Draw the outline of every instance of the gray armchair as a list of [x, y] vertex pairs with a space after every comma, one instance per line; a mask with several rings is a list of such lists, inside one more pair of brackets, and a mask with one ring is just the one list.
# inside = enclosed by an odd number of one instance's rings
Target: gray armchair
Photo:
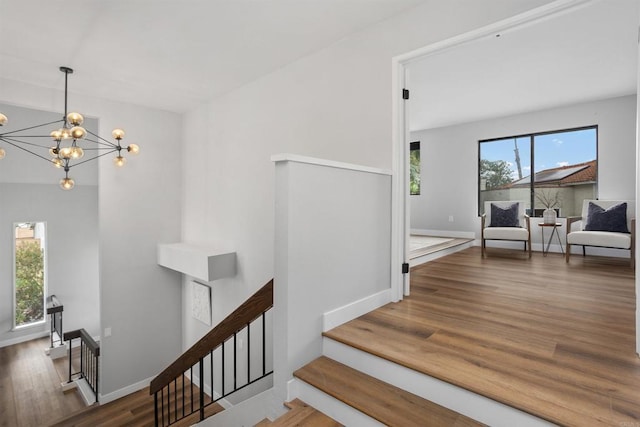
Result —
[[526, 203], [522, 201], [489, 201], [485, 203], [485, 212], [482, 216], [481, 227], [482, 258], [486, 256], [486, 240], [495, 240], [520, 241], [524, 243], [524, 250], [528, 252], [528, 257], [531, 258], [531, 244], [530, 219], [526, 212]]
[[630, 250], [630, 266], [635, 269], [635, 201], [613, 200], [584, 200], [581, 217], [567, 217], [566, 254], [566, 262], [570, 262], [571, 246], [578, 245], [582, 246], [584, 256], [586, 246], [612, 248]]

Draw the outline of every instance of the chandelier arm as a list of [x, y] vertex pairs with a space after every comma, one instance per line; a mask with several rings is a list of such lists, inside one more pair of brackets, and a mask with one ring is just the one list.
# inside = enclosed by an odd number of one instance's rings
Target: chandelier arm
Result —
[[18, 132], [20, 132], [37, 128], [61, 122], [63, 122], [66, 120], [57, 120], [47, 123], [45, 123], [29, 127], [16, 130], [0, 134], [0, 138], [2, 136], [14, 134]]
[[[51, 159], [43, 156], [25, 148], [21, 146], [6, 139], [3, 139], [4, 142], [19, 149], [29, 153], [46, 161], [50, 163], [52, 163]], [[42, 148], [44, 147], [38, 146]]]
[[114, 149], [96, 156], [88, 159], [86, 159], [80, 162], [78, 162], [68, 166], [69, 169], [76, 166], [80, 165], [99, 158], [112, 153], [118, 151], [117, 149]]
[[116, 148], [120, 145], [119, 144], [115, 144], [103, 138], [87, 129], [87, 133], [97, 138], [98, 138], [99, 141], [91, 141], [98, 144], [107, 145], [109, 146], [118, 149]]
[[[28, 145], [36, 147], [48, 149], [50, 147], [47, 145], [41, 145], [34, 143], [15, 138], [16, 137], [7, 138], [9, 137], [0, 136], [0, 141], [3, 141], [9, 143], [13, 142], [15, 144], [21, 144]], [[23, 138], [26, 136], [22, 136], [19, 138]]]
[[104, 141], [106, 141], [106, 143], [99, 140], [94, 140], [86, 137], [82, 140], [86, 141], [99, 145], [115, 149], [117, 149], [117, 145], [114, 144], [94, 134], [88, 130], [87, 129], [87, 133], [95, 136]]

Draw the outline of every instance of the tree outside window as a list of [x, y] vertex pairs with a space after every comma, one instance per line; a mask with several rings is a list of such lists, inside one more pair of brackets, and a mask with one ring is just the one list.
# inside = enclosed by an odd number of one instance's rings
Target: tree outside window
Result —
[[420, 195], [420, 181], [421, 177], [420, 172], [420, 141], [410, 143], [410, 195]]

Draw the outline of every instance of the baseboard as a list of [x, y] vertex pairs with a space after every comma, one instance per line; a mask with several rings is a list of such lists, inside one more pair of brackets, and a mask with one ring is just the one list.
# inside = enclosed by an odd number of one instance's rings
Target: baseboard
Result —
[[450, 237], [454, 238], [475, 239], [476, 236], [474, 232], [456, 231], [438, 230], [416, 229], [410, 229], [410, 234], [415, 235], [429, 236], [438, 237]]
[[31, 334], [9, 339], [8, 340], [0, 341], [0, 348], [9, 346], [37, 339], [44, 337], [49, 336], [49, 331], [42, 331], [35, 333]]
[[410, 260], [410, 267], [414, 267], [439, 258], [455, 253], [474, 246], [474, 241], [469, 241], [469, 242], [447, 248], [421, 256], [414, 258]]
[[349, 321], [361, 316], [382, 306], [392, 301], [392, 293], [390, 288], [374, 294], [328, 312], [324, 313], [323, 318], [323, 333]]
[[99, 399], [101, 404], [105, 404], [123, 397], [140, 390], [148, 386], [154, 377], [150, 377], [140, 381], [107, 394], [99, 394]]

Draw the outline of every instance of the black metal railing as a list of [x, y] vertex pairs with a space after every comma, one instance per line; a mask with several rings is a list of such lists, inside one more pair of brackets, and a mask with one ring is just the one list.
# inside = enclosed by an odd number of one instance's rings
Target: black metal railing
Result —
[[50, 347], [53, 348], [54, 344], [61, 345], [63, 342], [63, 306], [54, 294], [47, 298], [47, 313], [50, 317]]
[[[95, 397], [95, 402], [98, 403], [99, 377], [99, 367], [100, 345], [83, 329], [72, 331], [64, 334], [64, 340], [69, 342], [69, 374], [68, 381], [69, 383], [76, 379], [84, 378], [87, 383], [93, 392]], [[80, 348], [80, 366], [78, 372], [72, 372], [73, 346], [73, 339], [81, 339]]]
[[268, 314], [273, 305], [273, 281], [271, 281], [246, 301], [151, 382], [150, 393], [154, 395], [155, 426], [167, 426], [195, 414], [200, 421], [205, 419], [205, 410], [216, 402], [241, 390], [272, 374], [273, 370], [267, 368], [267, 320]]

